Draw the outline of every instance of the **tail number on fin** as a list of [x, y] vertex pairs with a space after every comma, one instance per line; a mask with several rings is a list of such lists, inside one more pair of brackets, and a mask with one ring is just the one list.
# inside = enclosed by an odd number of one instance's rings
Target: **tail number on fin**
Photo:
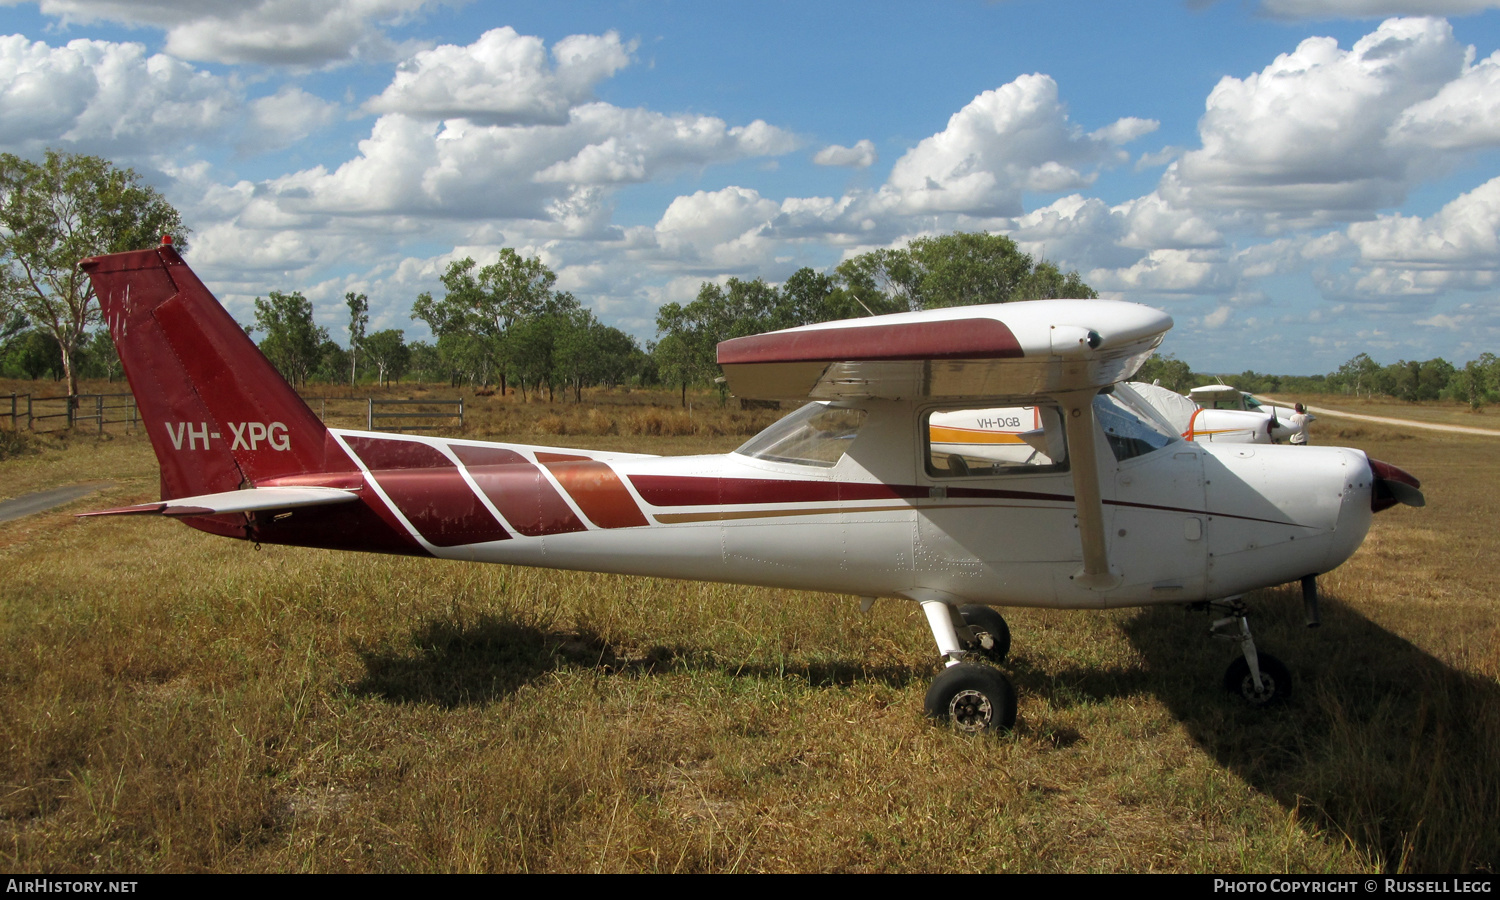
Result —
[[[263, 442], [272, 450], [283, 451], [290, 449], [289, 433], [286, 425], [280, 422], [265, 423], [261, 422], [232, 423], [227, 423], [232, 435], [231, 450], [258, 450]], [[202, 441], [202, 449], [209, 450], [213, 439], [222, 439], [220, 432], [210, 432], [206, 423], [179, 422], [174, 424], [169, 422], [165, 425], [175, 450], [189, 449], [198, 450], [198, 442]]]

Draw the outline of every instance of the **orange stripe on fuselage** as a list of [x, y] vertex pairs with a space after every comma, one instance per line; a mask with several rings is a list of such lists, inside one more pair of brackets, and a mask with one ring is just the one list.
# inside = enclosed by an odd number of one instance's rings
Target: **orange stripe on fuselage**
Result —
[[1018, 445], [1026, 443], [1018, 434], [974, 429], [967, 429], [949, 426], [929, 425], [930, 442], [934, 443], [988, 445]]
[[607, 464], [582, 456], [538, 451], [536, 455], [537, 461], [549, 470], [587, 518], [602, 529], [643, 526], [649, 524], [636, 502], [618, 476]]

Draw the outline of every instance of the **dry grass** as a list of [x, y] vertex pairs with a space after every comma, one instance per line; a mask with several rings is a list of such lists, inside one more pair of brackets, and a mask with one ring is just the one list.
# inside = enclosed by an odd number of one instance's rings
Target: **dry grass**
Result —
[[[1204, 639], [1205, 617], [1173, 608], [1105, 613], [1015, 611], [1012, 674], [1022, 697], [1019, 728], [1005, 740], [970, 740], [923, 721], [920, 703], [936, 661], [922, 616], [910, 605], [884, 600], [865, 616], [850, 597], [243, 545], [156, 520], [72, 520], [64, 509], [0, 527], [0, 866], [13, 871], [1493, 871], [1500, 861], [1493, 811], [1500, 807], [1500, 635], [1496, 628], [1497, 520], [1500, 442], [1368, 427], [1353, 443], [1422, 477], [1430, 506], [1384, 512], [1362, 553], [1324, 580], [1324, 628], [1303, 630], [1296, 592], [1276, 589], [1253, 598], [1257, 643], [1284, 659], [1298, 676], [1298, 696], [1270, 714], [1244, 710], [1217, 689], [1229, 651]], [[545, 421], [603, 432], [579, 443], [649, 452], [702, 451], [736, 445], [739, 410], [694, 409], [692, 434], [636, 432], [634, 422], [680, 412], [618, 395], [547, 405], [495, 400], [469, 433], [547, 441]], [[118, 487], [75, 508], [154, 497], [154, 459], [141, 437], [70, 441], [0, 462], [0, 494], [110, 476]]]

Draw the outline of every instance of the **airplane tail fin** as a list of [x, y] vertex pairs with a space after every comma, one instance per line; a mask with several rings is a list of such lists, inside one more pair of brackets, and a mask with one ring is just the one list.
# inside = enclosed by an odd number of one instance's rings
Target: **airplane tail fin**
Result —
[[162, 500], [231, 491], [273, 478], [353, 468], [318, 418], [253, 343], [242, 327], [227, 313], [166, 239], [160, 247], [85, 259], [79, 265], [90, 277], [160, 465]]

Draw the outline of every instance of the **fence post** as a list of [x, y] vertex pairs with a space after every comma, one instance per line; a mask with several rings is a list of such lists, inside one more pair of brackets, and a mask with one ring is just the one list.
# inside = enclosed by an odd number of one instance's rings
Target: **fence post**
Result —
[[18, 406], [17, 407], [18, 400], [16, 392], [11, 392], [11, 410], [10, 417], [12, 421], [12, 430], [18, 430], [17, 414]]
[[464, 423], [464, 400], [461, 394], [458, 400], [458, 414], [460, 429], [462, 430]]
[[96, 396], [97, 428], [97, 433], [102, 435], [104, 431], [104, 399], [102, 394]]
[[373, 419], [374, 401], [373, 397], [367, 397], [367, 430], [373, 431]]
[[33, 400], [32, 396], [29, 392], [26, 396], [27, 398], [27, 407], [28, 431], [34, 431], [33, 405]]
[[66, 409], [66, 415], [67, 429], [71, 431], [74, 428], [76, 415], [75, 407], [78, 397], [75, 395], [68, 395], [65, 397]]

